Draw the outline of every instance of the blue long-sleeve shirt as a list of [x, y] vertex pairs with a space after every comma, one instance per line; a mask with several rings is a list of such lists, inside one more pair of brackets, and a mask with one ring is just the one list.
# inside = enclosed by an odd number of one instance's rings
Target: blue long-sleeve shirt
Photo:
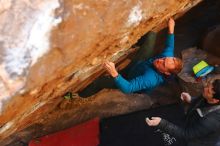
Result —
[[120, 75], [120, 74], [115, 78], [114, 78], [116, 85], [122, 92], [127, 93], [132, 93], [138, 91], [148, 92], [155, 88], [156, 87], [164, 83], [165, 82], [165, 78], [164, 75], [159, 72], [154, 68], [153, 63], [154, 60], [159, 58], [168, 57], [173, 57], [174, 55], [174, 34], [168, 34], [166, 42], [166, 46], [162, 53], [145, 61], [140, 62], [136, 65], [134, 67], [131, 71], [131, 77], [130, 75], [131, 80], [127, 80]]

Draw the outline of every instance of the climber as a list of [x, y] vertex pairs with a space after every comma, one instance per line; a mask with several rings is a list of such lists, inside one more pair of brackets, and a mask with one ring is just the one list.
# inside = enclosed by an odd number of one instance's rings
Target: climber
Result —
[[220, 145], [220, 141], [219, 137], [220, 133], [220, 74], [211, 77], [211, 79], [207, 79], [207, 83], [205, 87], [203, 89], [203, 94], [198, 98], [193, 98], [187, 93], [182, 93], [181, 98], [184, 102], [190, 103], [190, 107], [186, 115], [185, 127], [183, 128], [182, 128], [159, 117], [146, 118], [146, 123], [150, 126], [155, 126], [164, 132], [168, 133], [177, 138], [187, 141], [189, 146], [218, 146]]
[[[156, 87], [162, 84], [172, 75], [174, 75], [180, 72], [182, 68], [182, 63], [181, 59], [174, 57], [174, 30], [175, 22], [171, 17], [168, 22], [168, 34], [166, 42], [166, 46], [162, 53], [159, 55], [150, 58], [146, 60], [146, 58], [143, 60], [138, 60], [131, 70], [129, 71], [128, 76], [128, 80], [127, 80], [120, 75], [117, 71], [113, 62], [105, 61], [104, 66], [108, 73], [113, 77], [117, 87], [123, 92], [125, 93], [142, 92], [148, 92], [155, 88]], [[140, 49], [139, 53], [137, 54], [143, 54], [140, 58], [143, 58], [143, 55], [145, 55], [148, 50]]]

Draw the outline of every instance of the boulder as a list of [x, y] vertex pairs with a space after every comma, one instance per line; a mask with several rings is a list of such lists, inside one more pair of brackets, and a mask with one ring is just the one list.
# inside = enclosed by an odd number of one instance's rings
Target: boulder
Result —
[[[53, 125], [60, 120], [59, 114], [55, 114], [53, 118], [46, 118], [45, 115], [49, 115], [56, 111], [62, 113], [62, 109], [63, 95], [68, 91], [72, 91], [77, 98], [77, 93], [84, 88], [104, 72], [102, 65], [103, 61], [107, 59], [111, 61], [117, 62], [126, 57], [131, 51], [130, 47], [137, 42], [137, 40], [147, 32], [152, 29], [159, 30], [163, 28], [162, 23], [171, 16], [178, 17], [203, 0], [152, 0], [148, 1], [142, 0], [94, 0], [90, 1], [84, 0], [49, 0], [45, 1], [39, 0], [21, 0], [17, 1], [9, 0], [0, 0], [0, 50], [0, 142], [2, 146], [19, 139], [16, 135], [17, 132], [34, 125], [41, 125], [45, 128], [39, 128], [42, 134], [46, 134], [49, 130], [45, 130], [46, 124]], [[86, 112], [81, 103], [73, 101], [78, 106], [71, 106], [69, 111], [74, 110], [82, 111]], [[83, 102], [87, 102], [87, 110], [94, 100], [83, 100]], [[67, 113], [63, 115], [69, 121], [73, 113]], [[133, 100], [126, 100], [128, 104], [134, 104]], [[92, 112], [87, 112], [91, 114], [89, 117], [98, 116]], [[30, 135], [25, 131], [21, 137]], [[48, 127], [48, 129], [57, 129], [54, 127]], [[89, 118], [79, 119], [78, 122]], [[65, 119], [62, 126], [60, 122], [61, 127], [65, 125]], [[130, 111], [123, 110], [121, 113]], [[83, 117], [80, 113], [76, 115]], [[111, 107], [118, 104], [114, 103]], [[96, 111], [101, 110], [97, 107]], [[110, 97], [105, 100], [111, 100]]]
[[182, 91], [190, 93], [191, 95], [196, 97], [200, 95], [203, 91], [203, 81], [201, 80], [197, 80], [192, 70], [193, 66], [200, 62], [202, 60], [206, 61], [209, 65], [216, 66], [218, 66], [220, 63], [220, 58], [212, 55], [203, 50], [199, 49], [198, 50], [195, 46], [194, 48], [189, 48], [187, 49], [182, 51], [183, 67], [182, 71], [178, 74], [179, 80], [180, 78], [180, 83], [182, 87]]
[[220, 57], [220, 26], [218, 25], [216, 26], [212, 26], [214, 27], [210, 28], [209, 32], [208, 32], [203, 41], [203, 45], [202, 48], [208, 52], [216, 56]]

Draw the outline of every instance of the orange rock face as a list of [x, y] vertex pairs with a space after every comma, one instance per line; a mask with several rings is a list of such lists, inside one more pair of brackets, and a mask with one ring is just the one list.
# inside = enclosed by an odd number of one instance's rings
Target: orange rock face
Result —
[[[91, 1], [85, 0], [49, 0], [45, 1], [39, 0], [32, 1], [28, 0], [21, 0], [17, 1], [7, 0], [2, 0], [0, 3], [0, 29], [1, 33], [0, 38], [0, 109], [1, 113], [0, 118], [0, 141], [18, 131], [38, 122], [46, 123], [53, 121], [41, 120], [43, 115], [58, 108], [62, 99], [62, 95], [69, 90], [76, 93], [84, 88], [96, 78], [104, 72], [101, 66], [102, 62], [107, 59], [116, 62], [126, 55], [130, 51], [129, 48], [142, 36], [151, 29], [162, 29], [161, 23], [171, 16], [180, 15], [203, 0], [147, 0], [95, 0]], [[80, 110], [80, 105], [76, 107]]]

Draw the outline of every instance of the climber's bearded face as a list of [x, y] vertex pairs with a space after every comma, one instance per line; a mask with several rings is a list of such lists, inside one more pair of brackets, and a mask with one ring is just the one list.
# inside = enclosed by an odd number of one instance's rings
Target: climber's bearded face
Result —
[[165, 58], [161, 58], [154, 60], [153, 64], [158, 71], [164, 74], [168, 75], [172, 74], [170, 72], [170, 70], [174, 69], [176, 65], [175, 62], [175, 57], [163, 57]]

